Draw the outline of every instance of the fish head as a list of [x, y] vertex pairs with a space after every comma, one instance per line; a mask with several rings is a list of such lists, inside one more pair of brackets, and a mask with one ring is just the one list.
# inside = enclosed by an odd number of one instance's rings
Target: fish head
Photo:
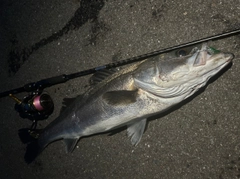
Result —
[[[204, 43], [201, 49], [194, 49], [193, 52], [186, 56], [175, 58], [163, 60], [158, 60], [154, 59], [152, 63], [155, 63], [155, 68], [152, 64], [150, 68], [144, 70], [143, 74], [138, 76], [135, 81], [136, 85], [158, 96], [161, 96], [165, 98], [177, 96], [185, 96], [185, 98], [192, 94], [198, 89], [206, 84], [208, 80], [231, 62], [234, 56], [230, 53], [224, 53], [214, 49], [215, 48], [208, 47], [206, 43]], [[145, 77], [142, 77], [144, 73]]]
[[191, 86], [198, 85], [208, 80], [208, 79], [216, 74], [223, 68], [230, 63], [233, 58], [233, 54], [229, 53], [224, 53], [207, 46], [205, 42], [202, 46], [201, 50], [197, 50], [194, 54], [183, 57], [163, 61], [159, 61], [157, 64], [158, 73], [154, 80], [157, 85], [164, 87], [172, 87], [187, 83], [186, 85]]

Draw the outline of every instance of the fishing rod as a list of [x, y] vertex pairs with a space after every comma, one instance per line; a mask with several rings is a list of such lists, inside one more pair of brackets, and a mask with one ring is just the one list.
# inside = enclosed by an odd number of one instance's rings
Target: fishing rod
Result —
[[216, 40], [221, 38], [225, 38], [240, 33], [240, 29], [239, 29], [227, 32], [208, 37], [178, 45], [151, 52], [146, 54], [141, 55], [134, 57], [129, 58], [124, 60], [113, 63], [111, 63], [93, 68], [70, 74], [66, 75], [67, 74], [63, 74], [58, 76], [45, 79], [35, 82], [29, 83], [19, 88], [14, 89], [0, 93], [0, 98], [2, 97], [9, 96], [9, 94], [14, 94], [22, 92], [29, 92], [39, 90], [58, 84], [67, 82], [68, 80], [87, 75], [92, 74], [100, 70], [113, 68], [121, 66], [139, 61], [164, 53], [165, 53], [182, 48], [187, 47], [211, 40]]
[[[215, 40], [232, 36], [240, 33], [240, 29], [230, 31], [226, 32], [212, 36], [193, 41], [178, 45], [162, 49], [138, 56], [129, 58], [124, 60], [113, 63], [111, 63], [86, 70], [66, 75], [64, 74], [57, 76], [45, 79], [39, 81], [26, 84], [22, 87], [3, 92], [0, 93], [0, 98], [7, 96], [11, 97], [16, 101], [15, 108], [19, 113], [22, 118], [26, 118], [30, 119], [34, 121], [36, 120], [45, 119], [52, 113], [54, 106], [51, 98], [47, 93], [42, 93], [44, 88], [50, 87], [54, 85], [67, 82], [69, 80], [79, 77], [91, 74], [104, 69], [109, 69], [125, 65], [136, 62], [158, 55], [183, 48], [192, 46], [206, 41]], [[27, 96], [22, 100], [18, 99], [14, 94], [20, 93], [22, 92], [32, 92]]]

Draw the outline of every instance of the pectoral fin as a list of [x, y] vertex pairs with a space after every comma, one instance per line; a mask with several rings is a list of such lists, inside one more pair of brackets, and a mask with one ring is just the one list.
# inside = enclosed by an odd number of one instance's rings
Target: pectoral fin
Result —
[[79, 138], [66, 138], [65, 137], [64, 142], [66, 145], [66, 149], [67, 153], [71, 153], [74, 149], [76, 145], [77, 141], [78, 143]]
[[129, 137], [131, 137], [131, 141], [132, 145], [137, 145], [140, 141], [144, 132], [144, 131], [146, 124], [147, 119], [143, 118], [145, 119], [141, 119], [141, 120], [134, 123], [130, 125], [128, 125], [127, 132]]
[[104, 94], [103, 94], [102, 98], [107, 104], [112, 105], [126, 105], [136, 102], [138, 94], [138, 90], [132, 91], [122, 90], [124, 91], [111, 91], [107, 92]]

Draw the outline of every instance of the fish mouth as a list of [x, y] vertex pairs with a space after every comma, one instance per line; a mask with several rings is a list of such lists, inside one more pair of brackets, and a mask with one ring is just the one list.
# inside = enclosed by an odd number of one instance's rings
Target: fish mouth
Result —
[[226, 66], [230, 63], [231, 63], [233, 58], [234, 58], [234, 54], [230, 53], [225, 53], [224, 56], [224, 58], [228, 59], [222, 64], [218, 67], [217, 66], [217, 70], [220, 70]]
[[[222, 63], [222, 64], [215, 68], [216, 69], [217, 69], [222, 66], [224, 66], [231, 62], [234, 57], [234, 54], [230, 53], [224, 53], [222, 58], [225, 58], [226, 60], [226, 61]], [[201, 66], [205, 65], [207, 61], [215, 60], [212, 58], [207, 58], [204, 60], [202, 60], [202, 62], [196, 65], [195, 63], [194, 66]], [[211, 69], [210, 71], [212, 71]]]
[[231, 62], [234, 57], [234, 54], [230, 53], [226, 53], [225, 52], [224, 57], [227, 58], [227, 62]]
[[[212, 73], [213, 75], [215, 74], [230, 63], [234, 57], [234, 54], [230, 53], [224, 53], [222, 58], [225, 58], [226, 59], [223, 63], [219, 65], [214, 68], [211, 69], [203, 74], [201, 75], [209, 75], [207, 74]], [[208, 58], [206, 61], [216, 60], [217, 61], [216, 59]], [[202, 63], [201, 67], [203, 65]]]
[[[214, 59], [215, 55], [221, 54], [220, 53], [220, 51], [215, 49], [211, 47], [207, 47], [206, 44], [203, 44], [202, 47], [202, 49], [198, 51], [193, 64], [194, 67], [201, 66], [205, 65], [207, 62], [208, 61], [212, 61], [210, 60]], [[224, 57], [222, 57], [228, 60], [226, 61], [229, 61], [233, 59], [234, 57], [235, 56], [231, 53], [222, 53]]]
[[234, 54], [230, 53], [225, 53], [224, 56], [225, 59], [226, 57], [226, 61], [217, 67], [213, 69], [208, 71], [202, 75], [203, 79], [205, 79], [205, 80], [198, 84], [194, 85], [193, 89], [199, 88], [205, 85], [206, 83], [209, 79], [220, 71], [230, 63], [231, 63], [232, 59], [234, 58]]

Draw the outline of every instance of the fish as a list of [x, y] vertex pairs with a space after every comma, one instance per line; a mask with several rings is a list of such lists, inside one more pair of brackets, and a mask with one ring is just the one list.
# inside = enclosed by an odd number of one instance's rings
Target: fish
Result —
[[174, 58], [162, 58], [158, 55], [133, 64], [109, 74], [105, 72], [106, 77], [99, 81], [82, 95], [77, 97], [57, 118], [41, 131], [37, 133], [35, 139], [27, 143], [27, 149], [24, 157], [26, 162], [30, 163], [51, 143], [57, 140], [63, 140], [66, 145], [66, 152], [72, 152], [81, 137], [108, 132], [121, 127], [127, 127], [127, 133], [133, 145], [137, 145], [140, 141], [144, 133], [147, 121], [149, 117], [166, 111], [191, 96], [207, 83], [210, 78], [215, 75], [230, 63], [235, 56], [231, 53], [225, 53], [208, 46], [207, 43], [203, 43], [199, 48], [194, 48], [191, 53], [185, 56], [181, 56]]

